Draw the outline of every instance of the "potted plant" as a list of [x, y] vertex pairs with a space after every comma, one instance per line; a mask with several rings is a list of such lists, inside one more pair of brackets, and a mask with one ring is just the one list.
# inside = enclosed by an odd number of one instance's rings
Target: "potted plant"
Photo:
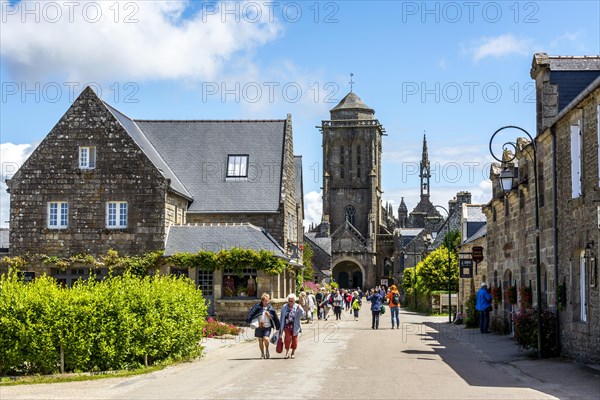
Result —
[[521, 304], [523, 308], [530, 308], [532, 305], [532, 288], [529, 286], [521, 286], [519, 291], [520, 291]]
[[500, 286], [497, 286], [492, 288], [492, 298], [494, 306], [497, 308], [498, 304], [502, 301], [502, 290]]
[[506, 293], [509, 304], [513, 305], [517, 304], [517, 290], [516, 286], [512, 285], [514, 286], [509, 286]]

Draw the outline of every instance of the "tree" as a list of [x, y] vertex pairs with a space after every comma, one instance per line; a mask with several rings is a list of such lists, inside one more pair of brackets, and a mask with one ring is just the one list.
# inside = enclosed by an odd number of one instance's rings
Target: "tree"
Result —
[[[448, 290], [448, 247], [442, 246], [430, 253], [427, 258], [417, 265], [417, 274], [424, 287], [429, 291], [436, 291], [434, 290], [444, 291]], [[458, 276], [459, 272], [457, 254], [451, 250], [450, 255], [450, 268], [451, 290], [458, 291]]]
[[312, 282], [314, 279], [314, 270], [312, 264], [312, 258], [314, 255], [314, 251], [308, 242], [306, 242], [302, 245], [304, 246], [303, 257], [303, 267], [304, 265], [303, 273], [303, 280]]

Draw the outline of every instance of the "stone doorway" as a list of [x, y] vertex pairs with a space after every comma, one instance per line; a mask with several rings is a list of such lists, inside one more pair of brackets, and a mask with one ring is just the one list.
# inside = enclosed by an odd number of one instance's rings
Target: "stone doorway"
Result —
[[358, 263], [351, 260], [344, 260], [337, 263], [333, 268], [332, 273], [332, 277], [336, 283], [338, 283], [340, 288], [348, 289], [352, 289], [358, 287], [363, 287], [363, 273]]

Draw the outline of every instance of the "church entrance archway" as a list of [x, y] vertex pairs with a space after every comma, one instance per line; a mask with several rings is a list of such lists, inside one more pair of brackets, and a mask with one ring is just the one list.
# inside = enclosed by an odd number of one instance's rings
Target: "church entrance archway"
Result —
[[341, 271], [338, 276], [338, 283], [340, 288], [349, 288], [349, 274], [345, 271]]
[[348, 257], [339, 260], [332, 269], [332, 277], [338, 284], [340, 288], [350, 289], [358, 287], [363, 287], [363, 281], [364, 273], [362, 267], [358, 261]]

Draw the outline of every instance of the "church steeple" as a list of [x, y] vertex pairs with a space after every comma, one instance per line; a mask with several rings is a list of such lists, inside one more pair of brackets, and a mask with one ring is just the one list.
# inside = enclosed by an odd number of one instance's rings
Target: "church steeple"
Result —
[[430, 163], [428, 157], [427, 143], [426, 138], [426, 134], [424, 134], [423, 142], [422, 159], [420, 163], [420, 183], [421, 197], [429, 197], [430, 193], [430, 179], [431, 175], [430, 170]]

